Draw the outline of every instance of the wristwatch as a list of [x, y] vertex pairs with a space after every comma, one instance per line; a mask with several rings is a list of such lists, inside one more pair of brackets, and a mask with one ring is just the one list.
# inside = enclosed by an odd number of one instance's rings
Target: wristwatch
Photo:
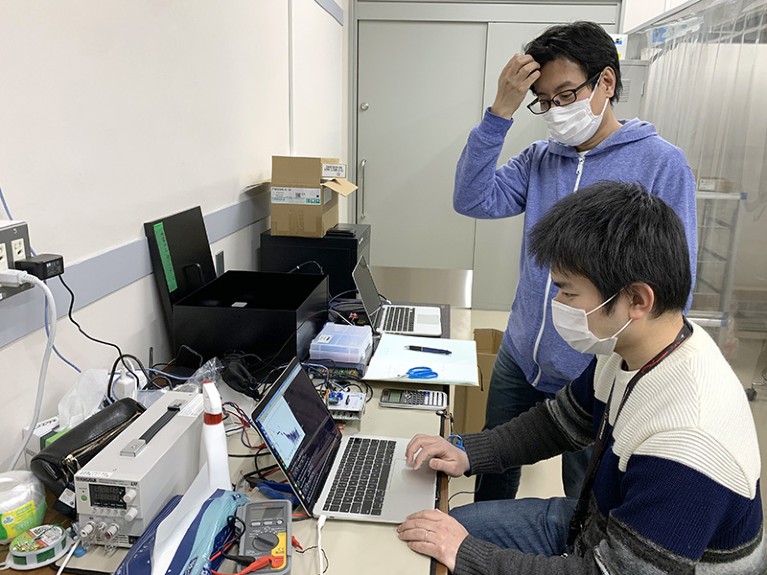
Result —
[[451, 434], [447, 437], [447, 441], [460, 449], [465, 452], [465, 447], [463, 442], [463, 438], [457, 434]]

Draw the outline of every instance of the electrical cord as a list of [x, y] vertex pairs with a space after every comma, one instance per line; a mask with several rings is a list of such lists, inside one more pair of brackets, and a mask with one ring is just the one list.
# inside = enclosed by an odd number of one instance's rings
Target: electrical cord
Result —
[[[54, 346], [53, 351], [62, 361], [73, 369], [78, 373], [81, 373], [81, 369], [76, 366], [75, 364], [68, 360], [60, 353], [58, 349]], [[9, 220], [14, 220], [6, 201], [2, 188], [0, 188], [0, 201], [4, 208], [6, 214]], [[47, 309], [47, 299], [46, 301], [44, 315], [45, 321], [44, 321], [46, 336], [49, 336], [49, 329]], [[34, 256], [35, 252], [30, 245], [30, 254]]]
[[[311, 550], [317, 549], [319, 547], [315, 545], [316, 546], [311, 546], [307, 547], [302, 550], [294, 549], [294, 552], [298, 554], [303, 554]], [[324, 549], [320, 549], [324, 558], [325, 568], [322, 572], [324, 574], [329, 569], [329, 564], [326, 553]], [[308, 516], [300, 519], [293, 518], [293, 521], [298, 521], [308, 519]]]
[[[57, 348], [58, 347], [54, 346], [53, 351], [57, 356], [60, 360], [69, 366], [78, 373], [82, 373], [82, 371], [79, 367], [69, 360], [65, 358]], [[44, 324], [46, 335], [47, 337], [49, 334], [48, 309], [48, 304], [46, 299], [44, 313]]]
[[121, 362], [136, 380], [138, 389], [139, 378], [133, 370], [129, 367], [125, 361], [126, 358], [133, 360], [139, 366], [139, 370], [144, 374], [147, 384], [151, 381], [147, 372], [141, 361], [135, 356], [131, 354], [121, 354], [115, 360], [109, 373], [110, 375], [107, 387], [107, 398], [109, 399], [110, 403], [116, 401], [113, 391], [113, 386], [118, 364]]
[[[8, 270], [2, 273], [4, 277], [13, 276], [18, 283], [30, 283], [42, 289], [48, 302], [48, 309], [51, 319], [48, 337], [39, 374], [37, 392], [32, 419], [27, 432], [24, 436], [19, 449], [12, 459], [8, 471], [13, 470], [21, 457], [34, 433], [39, 418], [49, 362], [55, 339], [57, 314], [55, 300], [49, 287], [42, 281], [33, 275], [17, 270]], [[17, 272], [12, 274], [9, 272]]]
[[[113, 343], [98, 339], [91, 336], [85, 332], [80, 324], [73, 318], [73, 309], [75, 301], [75, 295], [64, 279], [63, 275], [59, 275], [58, 278], [62, 285], [70, 295], [70, 301], [67, 314], [70, 321], [76, 326], [80, 333], [88, 339], [97, 343], [115, 348], [120, 356], [121, 358], [123, 355], [122, 351], [118, 345]], [[124, 364], [127, 369], [129, 367]]]
[[325, 273], [322, 267], [318, 262], [314, 260], [310, 260], [302, 263], [296, 266], [287, 272], [288, 273], [293, 273], [300, 270], [303, 266], [310, 264], [315, 264], [318, 269], [320, 273], [320, 274], [324, 275]]
[[[79, 538], [76, 534], [72, 539], [72, 543], [71, 547], [65, 556], [56, 574], [57, 575], [62, 575], [71, 558], [75, 552], [79, 544]], [[74, 532], [75, 534], [79, 532], [79, 530], [75, 528]], [[72, 524], [76, 526], [76, 523]]]
[[322, 529], [328, 517], [324, 515], [320, 515], [317, 525], [317, 548], [318, 566], [319, 564], [318, 573], [319, 575], [323, 575], [327, 567], [323, 568], [323, 552], [321, 539], [321, 535]]

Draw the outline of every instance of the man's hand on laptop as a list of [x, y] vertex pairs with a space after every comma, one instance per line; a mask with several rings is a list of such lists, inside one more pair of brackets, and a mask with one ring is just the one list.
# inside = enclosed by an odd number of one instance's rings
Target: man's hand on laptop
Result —
[[419, 469], [426, 461], [431, 469], [442, 472], [453, 477], [458, 477], [464, 474], [470, 467], [467, 455], [463, 450], [439, 436], [419, 434], [411, 439], [406, 450], [406, 460], [415, 470]]

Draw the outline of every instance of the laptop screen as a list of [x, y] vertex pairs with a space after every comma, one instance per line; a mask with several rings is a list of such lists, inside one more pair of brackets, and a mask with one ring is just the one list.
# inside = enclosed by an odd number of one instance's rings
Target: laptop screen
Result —
[[253, 419], [255, 424], [309, 515], [319, 497], [341, 440], [341, 434], [332, 419], [331, 415], [307, 374], [294, 358], [253, 412]]
[[376, 327], [376, 318], [381, 306], [381, 301], [371, 273], [364, 258], [362, 256], [353, 271], [353, 278], [358, 291], [364, 308], [370, 322], [371, 326]]

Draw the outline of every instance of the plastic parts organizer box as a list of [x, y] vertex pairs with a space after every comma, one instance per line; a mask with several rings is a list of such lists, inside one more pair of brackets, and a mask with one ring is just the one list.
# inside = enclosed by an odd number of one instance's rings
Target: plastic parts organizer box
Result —
[[341, 324], [327, 323], [310, 344], [310, 359], [327, 359], [345, 363], [367, 363], [372, 351], [373, 338], [371, 328], [367, 326], [356, 326]]

